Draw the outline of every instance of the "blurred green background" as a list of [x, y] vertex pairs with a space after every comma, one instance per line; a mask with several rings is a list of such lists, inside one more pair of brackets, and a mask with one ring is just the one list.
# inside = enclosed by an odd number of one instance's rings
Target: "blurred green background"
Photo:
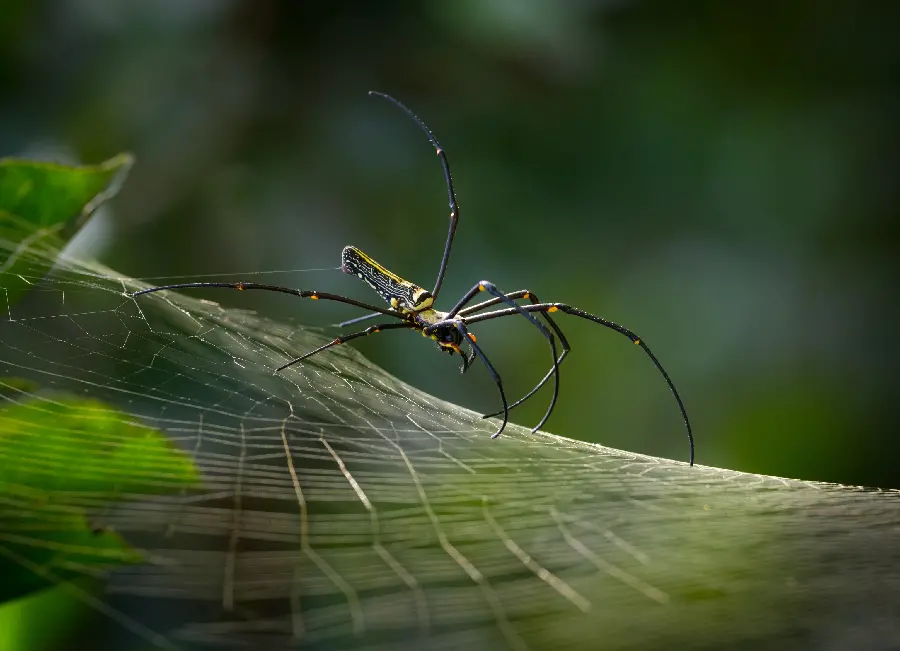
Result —
[[[4, 0], [0, 28], [0, 153], [94, 163], [127, 149], [138, 161], [122, 193], [79, 239], [80, 248], [130, 276], [257, 280], [375, 299], [364, 285], [334, 269], [245, 276], [226, 272], [336, 268], [343, 245], [356, 244], [402, 275], [431, 288], [446, 234], [447, 208], [440, 166], [422, 133], [391, 105], [365, 96], [371, 88], [397, 95], [425, 120], [449, 153], [461, 207], [461, 223], [440, 305], [445, 307], [481, 278], [508, 290], [530, 288], [543, 299], [567, 302], [629, 326], [647, 340], [680, 387], [695, 428], [698, 463], [793, 477], [898, 487], [895, 312], [900, 149], [900, 4], [883, 2], [629, 2], [624, 0], [350, 3], [196, 0], [39, 2]], [[559, 317], [575, 350], [563, 367], [561, 400], [546, 430], [629, 450], [686, 460], [687, 448], [676, 406], [650, 363], [622, 337], [586, 322]], [[460, 378], [457, 361], [435, 353], [430, 342], [406, 333], [390, 333], [361, 342], [358, 347], [389, 371], [433, 394], [483, 411], [497, 408], [496, 390], [480, 366]], [[549, 351], [525, 321], [505, 319], [476, 330], [512, 395], [524, 393], [547, 370]], [[282, 296], [210, 290], [210, 299], [306, 324], [326, 325], [358, 314], [344, 306], [312, 304]], [[550, 396], [543, 394], [512, 414], [519, 424], [537, 423]]]

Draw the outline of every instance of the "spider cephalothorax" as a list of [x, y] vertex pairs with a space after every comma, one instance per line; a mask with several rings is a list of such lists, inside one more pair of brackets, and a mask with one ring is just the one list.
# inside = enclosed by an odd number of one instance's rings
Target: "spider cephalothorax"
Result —
[[[533, 431], [540, 429], [549, 417], [557, 400], [559, 388], [559, 366], [570, 350], [568, 341], [550, 314], [560, 312], [586, 319], [622, 334], [644, 350], [664, 378], [677, 402], [683, 418], [690, 444], [690, 463], [693, 464], [694, 450], [691, 426], [682, 401], [669, 376], [646, 344], [633, 332], [611, 321], [563, 303], [543, 303], [528, 289], [503, 294], [492, 282], [483, 280], [476, 284], [446, 313], [432, 307], [439, 294], [447, 268], [459, 214], [447, 156], [427, 126], [404, 105], [388, 95], [370, 92], [393, 103], [411, 117], [424, 132], [435, 149], [444, 171], [450, 208], [450, 227], [434, 288], [431, 292], [396, 275], [356, 247], [346, 246], [342, 253], [342, 270], [363, 280], [391, 306], [384, 308], [343, 296], [312, 290], [302, 290], [258, 283], [188, 283], [150, 288], [135, 292], [133, 296], [170, 289], [194, 287], [219, 287], [246, 290], [276, 291], [305, 298], [330, 300], [366, 309], [373, 313], [344, 322], [344, 326], [382, 315], [392, 318], [392, 322], [374, 325], [360, 331], [341, 336], [279, 367], [280, 371], [334, 346], [356, 338], [392, 329], [413, 329], [436, 341], [440, 349], [450, 354], [459, 354], [463, 359], [462, 373], [467, 370], [476, 357], [481, 360], [498, 388], [503, 410], [483, 417], [503, 416], [501, 424], [492, 437], [498, 437], [508, 423], [508, 412], [534, 395], [552, 376], [554, 380], [553, 395], [546, 413]], [[512, 404], [508, 404], [500, 377], [468, 329], [471, 324], [512, 315], [522, 316], [535, 326], [548, 341], [552, 358], [552, 368], [527, 394]], [[490, 294], [491, 298], [469, 306], [480, 293]], [[465, 341], [472, 351], [468, 356], [460, 349]], [[557, 358], [556, 337], [562, 346], [562, 352]], [[508, 307], [486, 311], [502, 303]], [[539, 314], [546, 324], [536, 320]], [[518, 304], [525, 299], [531, 304]]]
[[[468, 356], [463, 351], [461, 347], [464, 340], [460, 331], [452, 325], [437, 325], [430, 331], [423, 329], [429, 326], [427, 324], [423, 326], [422, 332], [423, 336], [427, 336], [436, 341], [440, 350], [451, 355], [456, 354], [460, 355], [463, 361], [461, 372], [465, 373], [469, 365], [476, 355], [473, 348]], [[475, 335], [469, 332], [466, 338], [471, 342], [475, 342]], [[433, 310], [435, 316], [443, 315], [443, 313]]]

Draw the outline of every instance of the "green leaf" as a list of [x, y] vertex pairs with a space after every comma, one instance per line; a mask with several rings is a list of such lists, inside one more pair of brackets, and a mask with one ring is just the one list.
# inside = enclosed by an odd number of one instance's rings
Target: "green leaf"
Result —
[[104, 201], [115, 195], [133, 163], [133, 157], [129, 154], [120, 154], [98, 165], [70, 166], [53, 163], [14, 159], [0, 159], [0, 210], [17, 217], [38, 228], [48, 228], [66, 225], [70, 229], [79, 227]]
[[57, 649], [65, 648], [65, 636], [78, 625], [96, 615], [82, 595], [96, 593], [100, 590], [96, 580], [84, 579], [68, 585], [61, 585], [0, 605], [0, 650], [12, 650]]
[[189, 457], [177, 451], [159, 431], [136, 422], [132, 416], [117, 411], [99, 401], [65, 397], [48, 397], [31, 400], [0, 410], [0, 440], [3, 446], [3, 454], [11, 460], [19, 459], [28, 461], [11, 465], [4, 478], [5, 482], [37, 487], [45, 491], [145, 492], [156, 493], [161, 475], [167, 479], [166, 489], [179, 488], [195, 484], [197, 477]]
[[[114, 531], [102, 525], [102, 509], [129, 494], [164, 494], [197, 485], [198, 477], [190, 458], [175, 448], [162, 432], [148, 427], [98, 401], [51, 395], [30, 398], [0, 410], [0, 460], [4, 469], [0, 479], [0, 544], [0, 602], [70, 579], [128, 563], [140, 562], [144, 557]], [[11, 384], [0, 381], [6, 391], [13, 391]]]
[[[128, 154], [121, 154], [99, 165], [69, 166], [59, 164], [15, 159], [0, 159], [0, 242], [0, 282], [5, 291], [8, 304], [15, 303], [49, 270], [58, 254], [69, 240], [103, 202], [115, 195], [133, 163], [133, 157]], [[11, 282], [7, 277], [18, 279]], [[25, 276], [25, 281], [17, 280]]]

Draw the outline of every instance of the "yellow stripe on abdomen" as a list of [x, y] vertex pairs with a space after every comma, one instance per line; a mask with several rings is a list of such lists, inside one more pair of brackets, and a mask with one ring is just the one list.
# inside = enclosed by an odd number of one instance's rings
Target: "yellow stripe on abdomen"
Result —
[[429, 292], [391, 272], [364, 252], [354, 246], [346, 246], [342, 252], [342, 269], [346, 274], [354, 275], [363, 280], [394, 308], [402, 312], [417, 311], [425, 308], [431, 305]]

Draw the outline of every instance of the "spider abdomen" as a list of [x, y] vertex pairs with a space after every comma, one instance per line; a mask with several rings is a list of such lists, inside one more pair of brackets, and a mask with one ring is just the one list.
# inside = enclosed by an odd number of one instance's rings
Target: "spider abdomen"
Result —
[[341, 268], [345, 273], [356, 276], [367, 283], [373, 290], [401, 314], [416, 313], [429, 309], [434, 301], [431, 293], [419, 286], [396, 275], [355, 246], [346, 246], [342, 252], [342, 264]]

